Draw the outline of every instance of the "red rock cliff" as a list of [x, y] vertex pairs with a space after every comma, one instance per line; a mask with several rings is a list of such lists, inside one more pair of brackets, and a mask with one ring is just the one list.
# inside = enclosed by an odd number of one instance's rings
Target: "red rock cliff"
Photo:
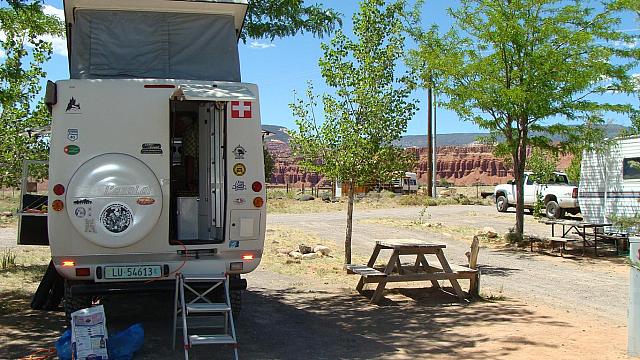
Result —
[[[502, 183], [512, 178], [510, 171], [502, 160], [492, 155], [493, 147], [489, 145], [470, 145], [466, 146], [445, 146], [437, 148], [437, 180], [444, 179], [456, 185], [472, 185], [476, 183], [491, 185]], [[270, 183], [275, 184], [299, 184], [303, 183], [307, 186], [313, 186], [324, 180], [324, 176], [314, 173], [307, 172], [298, 166], [296, 159], [291, 158], [291, 152], [289, 146], [284, 142], [276, 140], [267, 141], [267, 149], [274, 157], [276, 164]], [[418, 167], [414, 170], [418, 175], [420, 184], [426, 183], [427, 153], [427, 148], [415, 148], [408, 150], [416, 152], [419, 158]], [[560, 159], [559, 168], [564, 169], [570, 164], [566, 157]]]

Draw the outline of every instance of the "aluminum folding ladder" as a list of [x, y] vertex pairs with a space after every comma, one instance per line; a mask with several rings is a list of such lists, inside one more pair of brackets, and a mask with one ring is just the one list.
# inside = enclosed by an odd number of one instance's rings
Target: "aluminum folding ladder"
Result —
[[[180, 314], [183, 339], [184, 357], [188, 360], [191, 347], [197, 345], [211, 345], [216, 344], [233, 345], [234, 359], [238, 360], [238, 346], [229, 291], [229, 277], [224, 275], [207, 277], [201, 276], [193, 276], [177, 273], [176, 279], [174, 303], [173, 345], [175, 349], [177, 328], [181, 325], [177, 322]], [[224, 329], [223, 333], [207, 334], [190, 334], [189, 319], [199, 316], [214, 316], [221, 314], [224, 318]], [[223, 302], [212, 302], [206, 295], [212, 295], [214, 291], [223, 286]], [[194, 298], [186, 302], [185, 295]], [[213, 324], [204, 328], [214, 328]]]

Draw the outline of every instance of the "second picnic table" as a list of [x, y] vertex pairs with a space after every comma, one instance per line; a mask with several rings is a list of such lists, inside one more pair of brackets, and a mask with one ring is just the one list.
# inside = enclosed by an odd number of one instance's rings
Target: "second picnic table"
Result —
[[[421, 240], [397, 240], [382, 240], [376, 241], [376, 245], [367, 265], [348, 265], [347, 269], [351, 272], [360, 275], [361, 277], [356, 289], [361, 293], [366, 283], [374, 283], [378, 284], [371, 298], [371, 303], [377, 303], [381, 300], [385, 286], [389, 282], [430, 281], [433, 287], [440, 288], [438, 280], [449, 280], [456, 294], [460, 299], [464, 299], [465, 295], [457, 279], [469, 279], [471, 283], [469, 294], [477, 288], [477, 279], [478, 271], [467, 267], [456, 266], [454, 270], [445, 257], [443, 250], [447, 245], [423, 242]], [[377, 270], [374, 266], [381, 250], [392, 250], [391, 256], [383, 271]], [[401, 264], [400, 255], [415, 255], [415, 262], [411, 264]], [[439, 261], [440, 267], [430, 265], [425, 255], [435, 255]]]
[[[553, 242], [555, 241], [563, 243], [563, 250], [565, 241], [572, 239], [567, 237], [572, 230], [582, 239], [583, 245], [583, 256], [587, 246], [590, 246], [589, 241], [586, 237], [592, 237], [595, 256], [598, 256], [598, 240], [612, 240], [616, 241], [616, 253], [619, 254], [617, 238], [610, 235], [605, 234], [604, 229], [611, 226], [611, 223], [592, 222], [580, 221], [552, 220], [546, 220], [544, 223], [551, 226], [551, 238], [548, 238]], [[555, 231], [555, 225], [562, 225], [562, 235], [557, 238]], [[589, 233], [587, 229], [592, 229], [593, 233]], [[624, 239], [621, 236], [620, 239]]]

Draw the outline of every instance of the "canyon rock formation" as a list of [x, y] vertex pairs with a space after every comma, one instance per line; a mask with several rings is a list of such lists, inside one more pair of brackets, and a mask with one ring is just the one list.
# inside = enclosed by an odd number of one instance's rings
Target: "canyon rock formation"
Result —
[[[513, 178], [510, 170], [503, 160], [497, 157], [492, 153], [493, 147], [489, 145], [477, 145], [473, 144], [465, 146], [443, 146], [437, 148], [437, 180], [444, 179], [448, 182], [457, 185], [472, 185], [476, 184], [493, 185], [504, 182]], [[297, 159], [291, 157], [291, 150], [286, 142], [279, 140], [271, 140], [266, 142], [267, 148], [274, 158], [276, 165], [269, 183], [281, 185], [285, 184], [313, 186], [326, 180], [323, 175], [306, 171], [297, 164]], [[412, 170], [417, 173], [420, 184], [425, 184], [426, 180], [427, 158], [427, 148], [411, 148], [407, 150], [416, 153], [419, 159], [417, 168]], [[569, 164], [570, 158], [564, 157], [560, 159], [559, 168], [564, 170]]]

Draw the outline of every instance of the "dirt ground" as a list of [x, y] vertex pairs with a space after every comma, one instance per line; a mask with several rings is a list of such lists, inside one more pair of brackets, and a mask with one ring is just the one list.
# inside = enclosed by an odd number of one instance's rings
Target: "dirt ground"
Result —
[[[626, 359], [626, 314], [628, 287], [628, 268], [623, 257], [608, 256], [599, 258], [575, 256], [565, 258], [523, 249], [518, 250], [486, 244], [480, 251], [479, 262], [482, 273], [481, 292], [486, 300], [463, 304], [448, 293], [414, 285], [393, 284], [380, 305], [370, 305], [366, 298], [354, 291], [357, 277], [345, 275], [345, 280], [332, 282], [307, 274], [282, 274], [263, 268], [246, 276], [250, 288], [243, 294], [243, 310], [237, 325], [241, 358], [250, 359], [461, 359]], [[377, 239], [392, 238], [417, 238], [447, 244], [445, 252], [451, 263], [463, 264], [469, 245], [468, 230], [490, 226], [504, 234], [513, 223], [514, 213], [498, 214], [492, 206], [440, 206], [427, 208], [428, 217], [417, 207], [355, 211], [353, 248], [359, 258], [368, 257]], [[182, 359], [181, 353], [170, 351], [172, 294], [152, 296], [115, 297], [105, 302], [110, 331], [120, 330], [135, 322], [142, 322], [146, 331], [145, 346], [135, 359]], [[51, 346], [63, 329], [63, 315], [59, 312], [22, 311], [0, 316], [0, 359], [17, 359], [38, 348]], [[278, 214], [268, 216], [268, 228], [289, 228], [308, 233], [341, 246], [345, 229], [345, 213], [330, 212], [317, 214]], [[195, 359], [221, 359], [230, 357], [232, 350], [222, 347], [201, 347], [191, 353]], [[527, 216], [527, 232], [549, 235], [550, 229]], [[422, 218], [433, 224], [442, 224], [442, 228], [421, 228], [397, 225]], [[0, 247], [15, 239], [15, 230], [0, 229]], [[11, 301], [11, 292], [0, 288], [4, 301]]]

